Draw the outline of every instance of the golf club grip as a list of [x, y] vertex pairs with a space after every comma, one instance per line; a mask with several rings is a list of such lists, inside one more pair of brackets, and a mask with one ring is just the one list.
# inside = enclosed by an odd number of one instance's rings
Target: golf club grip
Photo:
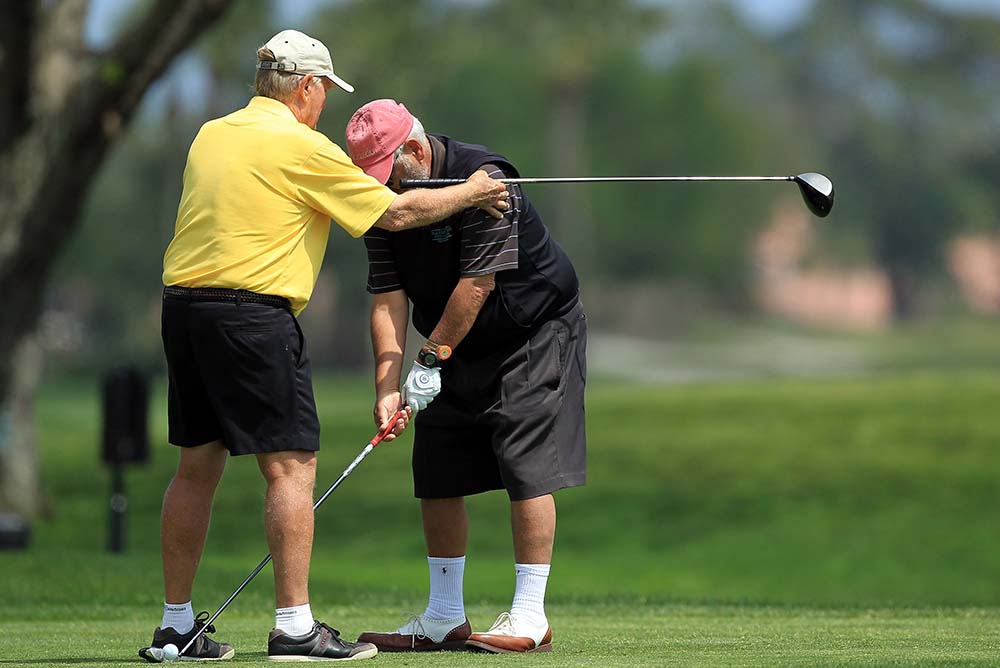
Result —
[[421, 188], [437, 188], [458, 185], [466, 182], [466, 179], [454, 179], [445, 178], [441, 179], [400, 179], [400, 189]]
[[374, 447], [375, 447], [387, 436], [391, 433], [397, 420], [403, 418], [405, 415], [405, 409], [401, 409], [396, 412], [389, 420], [386, 425], [369, 443]]

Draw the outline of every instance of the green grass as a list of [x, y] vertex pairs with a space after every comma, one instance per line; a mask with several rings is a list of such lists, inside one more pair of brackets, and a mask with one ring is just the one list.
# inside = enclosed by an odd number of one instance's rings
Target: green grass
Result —
[[[549, 611], [558, 632], [554, 653], [517, 657], [446, 653], [413, 655], [381, 654], [372, 665], [428, 667], [445, 666], [638, 666], [991, 666], [1000, 665], [1000, 644], [997, 637], [998, 613], [979, 610], [902, 610], [840, 611], [740, 606], [602, 604], [597, 606], [563, 603]], [[81, 641], [74, 646], [54, 641], [39, 644], [37, 622], [4, 622], [4, 637], [0, 642], [0, 665], [95, 666], [135, 665], [133, 658], [141, 640], [150, 634], [149, 610], [132, 610], [130, 614], [98, 619], [56, 616], [43, 627], [49, 632], [61, 632]], [[274, 619], [258, 606], [253, 611], [245, 604], [225, 616], [223, 636], [238, 648], [233, 665], [265, 665], [264, 632]], [[399, 613], [395, 605], [326, 606], [330, 615], [350, 622], [340, 629], [351, 634], [367, 628], [380, 628]], [[488, 623], [495, 610], [477, 604], [468, 611], [473, 622]], [[9, 657], [32, 657], [19, 661]]]
[[[972, 666], [1000, 665], [1000, 410], [1000, 377], [990, 373], [934, 371], [835, 380], [761, 381], [685, 386], [632, 385], [594, 379], [588, 392], [589, 485], [557, 495], [560, 513], [555, 560], [547, 604], [558, 650], [550, 656], [513, 659], [534, 665], [653, 666]], [[97, 383], [65, 380], [46, 384], [38, 410], [49, 517], [36, 525], [33, 546], [24, 553], [0, 553], [0, 665], [117, 665], [131, 661], [158, 621], [161, 600], [158, 549], [158, 508], [176, 456], [165, 440], [162, 387], [153, 398], [153, 462], [129, 472], [129, 552], [118, 556], [105, 553], [108, 475], [98, 463]], [[427, 582], [417, 504], [411, 496], [408, 436], [379, 448], [328, 501], [318, 515], [312, 584], [313, 611], [351, 636], [369, 628], [387, 629], [423, 607]], [[262, 483], [252, 459], [233, 459], [217, 496], [213, 524], [195, 593], [196, 608], [215, 608], [265, 553], [261, 507]], [[473, 625], [482, 628], [509, 605], [513, 576], [505, 496], [493, 493], [469, 500], [472, 530], [465, 590]], [[318, 488], [334, 480], [370, 437], [368, 385], [362, 380], [323, 378], [316, 384], [324, 431]], [[220, 637], [235, 643], [241, 663], [260, 661], [272, 606], [270, 573], [267, 569], [220, 619]], [[414, 666], [507, 664], [511, 658], [464, 655], [380, 656], [380, 664]]]

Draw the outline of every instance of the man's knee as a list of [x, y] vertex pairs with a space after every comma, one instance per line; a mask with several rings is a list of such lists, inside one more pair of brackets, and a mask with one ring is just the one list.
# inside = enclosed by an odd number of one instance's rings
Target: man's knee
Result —
[[219, 482], [226, 464], [228, 453], [221, 441], [213, 441], [203, 445], [181, 449], [181, 454], [175, 478], [198, 484], [209, 485], [215, 485]]
[[431, 514], [445, 512], [464, 511], [465, 497], [449, 497], [447, 498], [421, 499], [421, 507], [423, 512]]
[[257, 454], [258, 465], [265, 480], [269, 486], [276, 483], [286, 481], [298, 483], [311, 489], [315, 481], [316, 461], [316, 452], [297, 450]]

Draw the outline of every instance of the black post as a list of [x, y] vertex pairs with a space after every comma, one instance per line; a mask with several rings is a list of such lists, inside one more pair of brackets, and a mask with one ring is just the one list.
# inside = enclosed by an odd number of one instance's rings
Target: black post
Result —
[[103, 416], [104, 428], [102, 448], [102, 460], [111, 467], [112, 485], [109, 507], [109, 550], [114, 553], [125, 552], [125, 516], [127, 508], [127, 499], [125, 491], [125, 465], [129, 463], [142, 463], [148, 459], [148, 419], [147, 384], [145, 379], [135, 368], [124, 368], [112, 372], [105, 376], [103, 383]]
[[122, 464], [113, 464], [112, 469], [112, 492], [110, 500], [110, 527], [109, 550], [114, 553], [124, 553], [125, 539], [125, 516], [127, 508], [127, 498], [125, 493], [124, 468]]

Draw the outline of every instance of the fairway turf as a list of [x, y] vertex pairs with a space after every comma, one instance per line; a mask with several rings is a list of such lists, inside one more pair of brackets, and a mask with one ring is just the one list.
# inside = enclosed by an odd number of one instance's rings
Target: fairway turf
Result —
[[[1000, 383], [988, 373], [937, 373], [831, 380], [738, 382], [679, 387], [592, 382], [588, 394], [589, 486], [557, 494], [560, 516], [547, 610], [555, 631], [555, 653], [518, 658], [469, 655], [381, 655], [378, 664], [416, 666], [526, 664], [544, 666], [977, 666], [1000, 665], [1000, 538], [996, 521], [1000, 484]], [[52, 516], [37, 524], [30, 551], [0, 554], [0, 665], [138, 665], [137, 648], [148, 642], [162, 605], [157, 535], [159, 503], [177, 456], [164, 440], [163, 387], [153, 395], [153, 463], [129, 470], [128, 554], [105, 553], [108, 475], [99, 465], [96, 381], [62, 381], [46, 385], [39, 407], [44, 479]], [[409, 481], [409, 436], [379, 447], [318, 512], [312, 583], [313, 612], [352, 639], [363, 630], [389, 630], [424, 607], [427, 576], [418, 516]], [[218, 492], [206, 553], [195, 589], [195, 609], [215, 609], [266, 552], [262, 528], [262, 481], [251, 459], [232, 460]], [[471, 531], [465, 592], [473, 627], [484, 630], [509, 604], [514, 580], [505, 496], [494, 493], [470, 499]], [[332, 482], [372, 435], [367, 381], [321, 378], [316, 388], [324, 431], [317, 490]], [[271, 573], [268, 567], [220, 618], [218, 638], [235, 644], [239, 662], [260, 662], [273, 617]]]
[[[603, 604], [594, 605], [560, 604], [548, 608], [555, 630], [553, 653], [518, 657], [462, 653], [380, 654], [373, 662], [350, 665], [411, 666], [601, 666], [626, 668], [632, 666], [872, 666], [1000, 666], [997, 630], [1000, 617], [995, 610], [896, 610], [820, 611], [807, 609], [730, 606]], [[110, 619], [77, 619], [56, 614], [46, 620], [44, 628], [72, 635], [73, 645], [52, 641], [39, 645], [38, 622], [3, 622], [4, 636], [0, 640], [0, 665], [95, 666], [137, 665], [138, 639], [151, 635], [147, 609], [118, 610]], [[238, 653], [230, 665], [269, 665], [264, 658], [266, 633], [274, 619], [272, 615], [243, 608], [227, 612], [216, 637], [234, 645]], [[350, 607], [327, 606], [331, 619], [351, 620], [340, 629], [350, 637], [368, 628], [383, 628], [398, 615], [399, 607], [369, 604]], [[468, 610], [471, 619], [482, 627], [492, 621], [493, 609], [478, 604]], [[417, 599], [408, 602], [415, 609]]]

